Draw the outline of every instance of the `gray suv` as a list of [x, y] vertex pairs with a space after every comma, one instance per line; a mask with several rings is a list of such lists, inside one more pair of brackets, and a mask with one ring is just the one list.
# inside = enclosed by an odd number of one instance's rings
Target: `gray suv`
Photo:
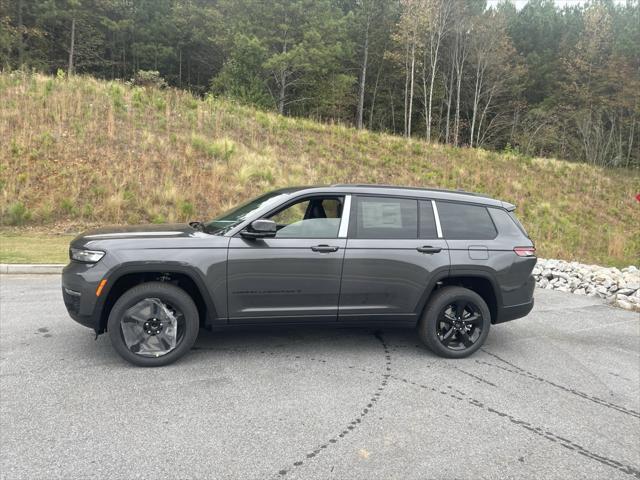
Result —
[[70, 259], [62, 274], [62, 294], [71, 318], [99, 333], [107, 332], [116, 351], [129, 362], [142, 366], [167, 365], [184, 355], [193, 345], [201, 327], [213, 330], [252, 325], [307, 325], [416, 327], [421, 340], [436, 354], [450, 358], [466, 357], [482, 346], [492, 325], [525, 316], [532, 308], [535, 283], [531, 273], [536, 261], [534, 245], [513, 213], [513, 204], [466, 192], [386, 186], [334, 185], [327, 187], [288, 188], [270, 192], [229, 211], [207, 223], [102, 228], [87, 232], [70, 242]]

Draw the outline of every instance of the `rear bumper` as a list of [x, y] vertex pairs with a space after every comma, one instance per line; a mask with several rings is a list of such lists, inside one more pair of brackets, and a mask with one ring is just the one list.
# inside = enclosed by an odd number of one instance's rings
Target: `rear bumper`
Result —
[[535, 279], [531, 274], [525, 283], [521, 287], [517, 289], [517, 297], [523, 302], [512, 305], [504, 305], [498, 308], [497, 316], [492, 323], [497, 324], [521, 318], [529, 314], [534, 305], [534, 300], [533, 295], [535, 288]]
[[532, 298], [529, 302], [522, 304], [513, 306], [503, 307], [499, 313], [497, 317], [493, 323], [496, 324], [502, 323], [524, 317], [524, 316], [528, 315], [533, 308], [534, 304], [534, 299]]

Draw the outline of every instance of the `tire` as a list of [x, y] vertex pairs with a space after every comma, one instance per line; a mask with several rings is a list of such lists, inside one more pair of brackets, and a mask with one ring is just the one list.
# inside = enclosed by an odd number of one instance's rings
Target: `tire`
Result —
[[[491, 317], [489, 309], [485, 301], [476, 292], [462, 287], [451, 286], [438, 289], [429, 301], [418, 324], [418, 333], [423, 343], [436, 355], [447, 358], [463, 358], [472, 354], [482, 346], [488, 335], [491, 323]], [[461, 318], [457, 311], [462, 308], [462, 314], [468, 321], [460, 321]]]
[[[199, 313], [194, 301], [184, 290], [172, 284], [161, 282], [150, 282], [135, 286], [121, 295], [114, 305], [108, 318], [107, 329], [113, 347], [120, 356], [132, 364], [143, 367], [157, 367], [167, 365], [177, 360], [189, 351], [196, 340], [199, 330]], [[155, 328], [152, 335], [147, 335], [147, 328]], [[161, 343], [166, 352], [158, 348]], [[150, 321], [156, 326], [147, 327]], [[138, 343], [133, 344], [134, 335]]]

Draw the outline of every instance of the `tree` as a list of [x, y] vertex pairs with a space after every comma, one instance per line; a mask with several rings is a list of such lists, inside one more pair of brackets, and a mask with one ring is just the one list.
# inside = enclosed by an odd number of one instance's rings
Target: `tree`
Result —
[[[428, 40], [425, 42], [428, 47], [428, 51], [425, 47], [425, 57], [427, 57], [423, 62], [423, 89], [426, 112], [425, 118], [426, 124], [426, 138], [429, 143], [431, 140], [431, 135], [434, 85], [439, 63], [439, 55], [442, 42], [445, 35], [449, 28], [449, 18], [451, 10], [451, 2], [448, 0], [428, 0], [425, 6], [426, 24]], [[427, 86], [427, 73], [426, 75], [427, 64], [429, 68], [428, 89]]]

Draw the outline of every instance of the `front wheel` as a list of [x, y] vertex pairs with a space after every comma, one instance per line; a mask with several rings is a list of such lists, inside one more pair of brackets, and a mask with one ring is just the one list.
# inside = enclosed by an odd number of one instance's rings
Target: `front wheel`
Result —
[[448, 358], [462, 358], [470, 355], [480, 348], [487, 338], [491, 323], [490, 312], [486, 303], [477, 293], [466, 288], [452, 286], [443, 288], [434, 293], [428, 304], [418, 325], [418, 332], [422, 341], [431, 351], [440, 356]]
[[190, 296], [182, 289], [172, 284], [161, 282], [151, 282], [138, 285], [125, 292], [116, 302], [110, 313], [107, 326], [109, 336], [112, 344], [118, 354], [131, 363], [139, 366], [152, 367], [167, 365], [175, 361], [189, 351], [197, 337], [199, 329], [199, 316], [197, 307]]

